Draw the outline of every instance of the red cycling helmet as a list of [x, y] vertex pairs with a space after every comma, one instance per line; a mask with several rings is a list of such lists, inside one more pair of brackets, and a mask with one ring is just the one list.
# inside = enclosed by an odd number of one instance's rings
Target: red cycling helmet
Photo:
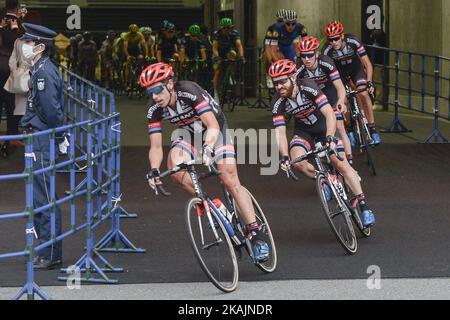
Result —
[[303, 37], [301, 41], [297, 43], [297, 50], [301, 52], [315, 51], [316, 50], [320, 47], [320, 43], [319, 40], [311, 36]]
[[143, 70], [141, 74], [139, 79], [141, 87], [148, 87], [156, 83], [169, 79], [175, 75], [171, 66], [165, 63], [157, 63], [148, 66], [147, 68]]
[[340, 35], [344, 33], [344, 28], [341, 22], [336, 21], [331, 23], [324, 29], [324, 33], [327, 38], [332, 38]]
[[269, 76], [273, 78], [276, 78], [285, 75], [290, 75], [296, 72], [296, 64], [292, 61], [288, 59], [282, 59], [284, 60], [279, 60], [275, 62], [270, 66], [269, 71]]

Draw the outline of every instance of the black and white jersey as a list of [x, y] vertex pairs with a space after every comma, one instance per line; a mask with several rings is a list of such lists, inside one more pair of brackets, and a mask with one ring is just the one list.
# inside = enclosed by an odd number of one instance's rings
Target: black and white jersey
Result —
[[360, 41], [356, 36], [347, 33], [344, 37], [344, 45], [341, 49], [337, 50], [334, 49], [330, 43], [324, 47], [323, 54], [331, 58], [332, 58], [341, 74], [342, 75], [347, 75], [353, 68], [361, 66], [360, 58], [361, 58], [367, 55], [367, 53], [364, 47]]
[[166, 107], [164, 108], [160, 106], [150, 98], [148, 105], [148, 109], [147, 118], [149, 123], [148, 128], [149, 135], [162, 132], [162, 121], [167, 121], [176, 126], [187, 130], [192, 133], [200, 133], [206, 130], [201, 121], [200, 116], [208, 112], [214, 113], [221, 129], [225, 121], [225, 117], [221, 109], [208, 92], [194, 82], [188, 81], [179, 81], [174, 84], [174, 94], [177, 94], [176, 108]]
[[313, 80], [309, 79], [303, 79], [297, 78], [297, 83], [299, 91], [295, 98], [283, 98], [277, 92], [271, 102], [271, 107], [273, 118], [273, 123], [275, 127], [286, 126], [285, 115], [291, 115], [295, 120], [295, 129], [304, 129], [318, 124], [326, 120], [319, 109], [328, 104], [328, 99]]
[[332, 59], [329, 57], [321, 54], [318, 58], [317, 68], [315, 70], [311, 70], [307, 69], [305, 65], [300, 58], [297, 62], [297, 77], [304, 79], [310, 79], [314, 80], [321, 90], [332, 87], [333, 85], [333, 81], [340, 80], [340, 75]]

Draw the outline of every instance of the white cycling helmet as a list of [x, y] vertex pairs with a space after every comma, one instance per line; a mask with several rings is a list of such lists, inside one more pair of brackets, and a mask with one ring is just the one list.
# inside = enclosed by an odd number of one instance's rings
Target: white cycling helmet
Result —
[[292, 10], [287, 10], [285, 20], [286, 18], [286, 22], [293, 22], [297, 21], [298, 16], [297, 15], [296, 11]]

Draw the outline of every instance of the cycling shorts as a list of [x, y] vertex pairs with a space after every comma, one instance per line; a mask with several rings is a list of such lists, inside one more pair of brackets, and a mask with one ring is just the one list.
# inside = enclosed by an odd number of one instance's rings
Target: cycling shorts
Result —
[[[326, 128], [319, 126], [314, 126], [310, 130], [294, 131], [294, 135], [291, 141], [289, 146], [289, 150], [295, 147], [301, 147], [307, 152], [311, 151], [314, 147], [316, 142], [320, 141], [324, 146], [326, 142]], [[336, 150], [339, 152], [344, 152], [344, 145], [342, 140], [338, 138], [338, 142], [336, 145]]]
[[[228, 128], [226, 120], [221, 127], [220, 134], [214, 147], [215, 154], [214, 161], [216, 162], [219, 160], [227, 158], [236, 158], [236, 153], [232, 138], [231, 137], [228, 132]], [[189, 154], [192, 160], [200, 158], [201, 153], [201, 149], [204, 143], [204, 139], [201, 139], [202, 144], [195, 147], [195, 137], [194, 133], [189, 132], [189, 134], [185, 134], [177, 138], [172, 142], [171, 149], [177, 148], [181, 149]], [[201, 133], [202, 137], [203, 138], [203, 133]]]

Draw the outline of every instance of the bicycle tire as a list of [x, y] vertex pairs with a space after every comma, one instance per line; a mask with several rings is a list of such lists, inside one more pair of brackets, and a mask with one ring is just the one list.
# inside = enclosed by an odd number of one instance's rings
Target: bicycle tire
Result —
[[361, 218], [360, 211], [360, 209], [356, 207], [357, 208], [352, 208], [351, 206], [351, 202], [347, 203], [346, 201], [346, 203], [349, 209], [352, 214], [352, 219], [357, 228], [362, 235], [367, 238], [371, 236], [371, 228], [369, 227], [365, 228], [363, 225]]
[[361, 234], [365, 237], [370, 237], [371, 233], [371, 228], [369, 227], [365, 228], [362, 222], [359, 208], [353, 208], [352, 209], [351, 204], [355, 198], [355, 197], [351, 192], [345, 182], [345, 178], [343, 176], [340, 172], [337, 172], [338, 177], [340, 177], [342, 183], [345, 191], [350, 200], [346, 200], [345, 203], [347, 206], [352, 215], [351, 216], [354, 223]]
[[[218, 233], [222, 241], [218, 243], [209, 243], [209, 247], [198, 243], [197, 239], [201, 240], [207, 237], [215, 239], [214, 234], [207, 218], [206, 214], [200, 215], [197, 214], [197, 206], [203, 207], [202, 200], [198, 198], [192, 198], [187, 204], [185, 210], [185, 215], [186, 225], [189, 237], [194, 254], [204, 272], [213, 285], [222, 291], [227, 293], [235, 291], [237, 287], [239, 275], [237, 260], [232, 242], [225, 228], [217, 214], [211, 209], [211, 215], [217, 225], [214, 226]], [[214, 258], [207, 258], [202, 254], [214, 248], [216, 248]], [[224, 249], [227, 257], [221, 256], [218, 251], [219, 246]], [[194, 228], [193, 221], [197, 221], [199, 228]], [[200, 238], [199, 238], [195, 231], [200, 231]], [[224, 279], [225, 275], [230, 275], [229, 279]], [[232, 270], [226, 270], [224, 269], [231, 266]], [[227, 266], [223, 265], [227, 262]], [[217, 275], [215, 271], [218, 271]]]
[[[335, 198], [339, 194], [334, 190], [334, 186], [329, 184], [327, 178], [323, 174], [319, 174], [316, 180], [316, 185], [318, 194], [322, 204], [323, 211], [328, 222], [338, 241], [347, 252], [352, 255], [356, 253], [357, 249], [357, 241], [356, 236], [354, 230], [352, 221], [350, 217], [352, 215], [347, 206], [341, 198]], [[322, 186], [322, 185], [327, 184], [333, 191], [333, 197], [337, 205], [338, 212], [334, 213], [331, 212], [329, 203], [326, 199]], [[344, 216], [343, 223], [338, 226], [336, 222], [332, 220], [339, 216]], [[345, 237], [342, 233], [340, 225], [347, 229]]]
[[238, 87], [236, 83], [236, 78], [232, 75], [234, 74], [230, 73], [228, 78], [232, 83], [233, 84], [229, 84], [229, 97], [228, 110], [231, 112], [233, 112], [235, 108], [237, 100], [237, 93]]
[[[259, 204], [255, 198], [249, 190], [244, 187], [242, 187], [244, 191], [248, 193], [252, 200], [253, 206], [255, 210], [256, 218], [258, 223], [262, 225], [262, 240], [269, 244], [270, 250], [269, 259], [263, 262], [255, 262], [256, 266], [265, 273], [270, 273], [274, 272], [277, 266], [277, 252], [275, 243], [268, 220], [267, 219]], [[245, 239], [245, 235], [242, 228], [235, 228], [240, 234]], [[235, 212], [238, 212], [234, 200], [230, 197], [234, 207]], [[237, 218], [237, 224], [240, 224], [239, 219], [239, 213]]]
[[375, 176], [377, 175], [375, 166], [372, 153], [372, 147], [370, 144], [370, 140], [368, 136], [369, 134], [368, 130], [366, 126], [359, 125], [362, 126], [363, 130], [362, 135], [364, 141], [362, 141], [363, 143], [362, 147], [364, 150], [366, 155], [367, 161], [367, 165], [369, 166], [369, 170], [371, 174], [371, 175]]

